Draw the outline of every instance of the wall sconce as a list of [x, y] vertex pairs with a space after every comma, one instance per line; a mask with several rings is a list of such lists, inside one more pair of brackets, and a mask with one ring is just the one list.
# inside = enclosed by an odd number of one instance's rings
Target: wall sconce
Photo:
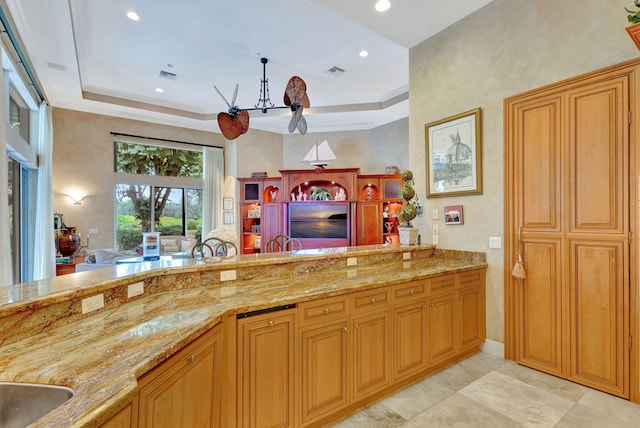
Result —
[[64, 194], [76, 205], [81, 205], [81, 202], [89, 195], [84, 195], [80, 193], [73, 193], [69, 194]]

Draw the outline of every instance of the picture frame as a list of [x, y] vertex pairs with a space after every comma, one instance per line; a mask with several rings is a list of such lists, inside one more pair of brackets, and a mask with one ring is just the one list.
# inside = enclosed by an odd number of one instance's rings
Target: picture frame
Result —
[[445, 225], [462, 225], [464, 221], [463, 216], [463, 205], [455, 205], [453, 206], [445, 206], [444, 211]]
[[247, 211], [247, 217], [249, 218], [253, 218], [257, 217], [255, 215], [255, 210], [252, 209]]
[[234, 220], [233, 211], [226, 211], [224, 212], [223, 213], [223, 224], [233, 224], [234, 222]]
[[254, 248], [257, 249], [261, 248], [261, 236], [257, 235], [259, 236], [255, 236], [254, 241]]
[[425, 131], [427, 186], [427, 198], [482, 194], [482, 144], [481, 107], [440, 120], [426, 124]]
[[260, 218], [261, 216], [261, 207], [257, 206], [259, 207], [256, 207], [254, 211], [255, 211], [255, 216], [256, 218]]
[[223, 210], [233, 210], [233, 198], [231, 197], [223, 197]]

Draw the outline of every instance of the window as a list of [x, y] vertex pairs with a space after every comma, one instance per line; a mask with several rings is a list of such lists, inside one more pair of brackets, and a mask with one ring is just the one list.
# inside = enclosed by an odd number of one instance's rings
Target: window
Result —
[[142, 232], [159, 232], [163, 235], [187, 236], [192, 239], [201, 239], [203, 196], [202, 183], [203, 159], [202, 152], [169, 147], [161, 147], [115, 141], [114, 146], [115, 172], [124, 176], [128, 174], [131, 182], [116, 184], [115, 188], [116, 210], [116, 222], [115, 245], [117, 249], [133, 249], [142, 243]]
[[28, 106], [15, 88], [11, 85], [9, 100], [9, 124], [22, 138], [25, 142], [30, 143], [30, 111]]

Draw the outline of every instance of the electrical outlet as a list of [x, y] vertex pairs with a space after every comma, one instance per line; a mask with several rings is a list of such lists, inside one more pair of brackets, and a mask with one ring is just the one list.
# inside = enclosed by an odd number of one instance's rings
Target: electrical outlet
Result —
[[236, 270], [223, 270], [225, 271], [220, 271], [220, 281], [223, 281], [236, 280]]
[[433, 235], [432, 238], [432, 243], [435, 245], [437, 245], [439, 241], [439, 235]]
[[357, 264], [357, 257], [351, 257], [347, 258], [347, 266], [356, 266]]
[[407, 260], [411, 259], [411, 252], [404, 252], [403, 255], [403, 260]]
[[141, 281], [128, 285], [127, 293], [127, 297], [130, 298], [140, 295], [144, 294], [144, 282]]
[[82, 310], [82, 314], [84, 314], [100, 309], [104, 307], [104, 295], [101, 293], [94, 296], [83, 299], [81, 303]]
[[88, 232], [90, 235], [94, 235], [99, 234], [99, 229], [97, 228], [90, 228], [89, 227]]
[[502, 247], [501, 241], [501, 237], [489, 237], [489, 248], [494, 249], [501, 249]]
[[434, 220], [438, 220], [439, 218], [439, 213], [437, 208], [434, 208], [432, 211], [432, 219]]
[[432, 227], [432, 231], [434, 235], [438, 235], [439, 233], [439, 228], [438, 224], [433, 224]]

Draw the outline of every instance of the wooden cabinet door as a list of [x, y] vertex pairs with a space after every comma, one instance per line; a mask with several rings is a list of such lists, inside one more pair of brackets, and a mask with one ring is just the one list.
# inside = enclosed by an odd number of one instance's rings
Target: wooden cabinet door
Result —
[[515, 350], [516, 362], [627, 398], [629, 394], [629, 233], [630, 229], [629, 182], [629, 76], [618, 71], [614, 77], [600, 77], [562, 89], [557, 88], [507, 103], [507, 150], [508, 154], [507, 223], [513, 234], [509, 266], [513, 266], [518, 250], [522, 252], [527, 275], [526, 279], [508, 278], [507, 300], [514, 310], [514, 330], [515, 347], [508, 346], [507, 355]]
[[250, 317], [238, 320], [237, 340], [238, 352], [238, 403], [240, 411], [238, 417], [238, 426], [247, 427], [295, 427], [294, 411], [295, 385], [295, 308]]
[[349, 378], [350, 368], [348, 356], [348, 318], [339, 321], [324, 324], [302, 330], [300, 335], [301, 351], [300, 377], [301, 383], [301, 414], [302, 426], [336, 411], [349, 404]]
[[352, 365], [353, 377], [353, 397], [354, 401], [366, 396], [388, 385], [391, 381], [389, 350], [390, 342], [389, 309], [383, 311], [352, 317], [352, 349], [353, 361]]
[[429, 350], [429, 365], [432, 366], [455, 355], [456, 351], [457, 336], [456, 308], [457, 304], [455, 291], [430, 298], [428, 302], [429, 320], [428, 328], [429, 336], [428, 348]]
[[217, 426], [216, 419], [219, 413], [217, 385], [215, 381], [219, 351], [219, 329], [202, 337], [141, 378], [139, 382], [140, 389], [139, 396], [139, 427], [167, 428], [180, 427], [208, 427]]
[[381, 202], [358, 202], [357, 207], [357, 230], [356, 239], [357, 245], [363, 245], [382, 244], [382, 206]]
[[280, 203], [263, 203], [261, 211], [261, 243], [262, 251], [264, 252], [265, 246], [268, 241], [281, 234], [284, 234], [284, 220], [285, 216], [284, 211], [284, 205]]
[[393, 370], [394, 380], [402, 378], [421, 371], [427, 368], [428, 361], [427, 354], [427, 308], [425, 299], [393, 308], [393, 344], [392, 348], [393, 356]]
[[131, 403], [114, 415], [99, 427], [102, 428], [133, 428], [137, 427], [137, 419], [135, 419], [134, 403]]
[[480, 344], [484, 342], [486, 334], [485, 329], [486, 318], [485, 313], [485, 301], [482, 287], [478, 285], [461, 289], [458, 293], [458, 328], [459, 332], [458, 336], [459, 340], [458, 347], [458, 351], [461, 352], [477, 348]]

